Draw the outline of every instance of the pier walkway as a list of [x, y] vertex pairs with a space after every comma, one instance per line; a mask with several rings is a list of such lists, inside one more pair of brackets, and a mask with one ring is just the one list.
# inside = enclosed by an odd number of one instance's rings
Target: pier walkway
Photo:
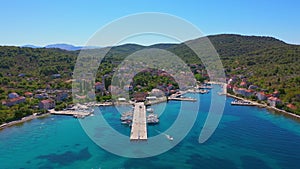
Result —
[[181, 101], [187, 101], [196, 102], [197, 100], [193, 98], [181, 97], [171, 97], [169, 98], [168, 99], [168, 100]]
[[133, 118], [131, 131], [130, 138], [131, 141], [136, 141], [140, 140], [145, 141], [147, 140], [147, 130], [146, 113], [146, 108], [144, 102], [137, 102], [139, 103], [135, 103], [134, 108]]
[[55, 111], [54, 109], [50, 109], [52, 110], [49, 110], [50, 114], [58, 115], [62, 115], [77, 116], [84, 116], [82, 117], [88, 116], [92, 113], [88, 112], [84, 112], [76, 111], [69, 111], [71, 110], [65, 111]]

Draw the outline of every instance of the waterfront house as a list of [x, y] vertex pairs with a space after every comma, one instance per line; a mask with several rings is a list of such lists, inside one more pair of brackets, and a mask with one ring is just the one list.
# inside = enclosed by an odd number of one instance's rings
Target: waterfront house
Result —
[[263, 92], [258, 92], [256, 95], [258, 100], [266, 100], [267, 99], [267, 95]]
[[146, 99], [147, 93], [143, 92], [137, 92], [139, 93], [135, 93], [134, 92], [133, 97], [136, 102], [144, 102]]
[[19, 96], [17, 93], [13, 92], [14, 93], [9, 93], [8, 95], [8, 99], [18, 98]]
[[26, 98], [22, 96], [18, 96], [20, 97], [10, 99], [1, 103], [4, 105], [9, 106], [13, 106], [17, 104], [24, 103], [26, 100]]
[[243, 88], [239, 88], [235, 87], [234, 86], [233, 91], [236, 95], [237, 94], [247, 97], [249, 97], [255, 94], [256, 93], [252, 90], [247, 89]]
[[51, 109], [55, 107], [55, 101], [50, 99], [46, 99], [48, 100], [42, 100], [38, 105], [39, 109], [47, 109], [45, 110], [50, 109]]
[[233, 90], [234, 93], [237, 94], [244, 96], [245, 96], [246, 89], [244, 88], [240, 88], [234, 87]]
[[272, 97], [269, 97], [267, 101], [268, 101], [269, 105], [273, 107], [277, 107], [275, 106], [282, 103], [280, 99], [276, 97], [270, 96]]

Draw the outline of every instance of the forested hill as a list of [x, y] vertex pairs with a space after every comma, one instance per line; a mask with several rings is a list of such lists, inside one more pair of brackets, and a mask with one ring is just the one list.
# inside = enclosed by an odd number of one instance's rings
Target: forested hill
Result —
[[[277, 39], [270, 37], [246, 36], [227, 34], [208, 36], [211, 42], [220, 56], [228, 76], [237, 75], [242, 75], [247, 76], [249, 81], [267, 90], [284, 89], [286, 94], [281, 95], [281, 99], [287, 102], [296, 102], [300, 108], [300, 45], [291, 45]], [[0, 49], [0, 80], [1, 88], [9, 89], [29, 85], [29, 89], [43, 87], [46, 81], [51, 81], [51, 75], [58, 73], [62, 75], [62, 80], [70, 79], [74, 66], [79, 51], [68, 51], [57, 49], [53, 49], [39, 48], [35, 49], [26, 47], [14, 47], [2, 46]], [[122, 61], [125, 57], [134, 52], [146, 48], [156, 48], [165, 49], [175, 53], [187, 63], [192, 64], [196, 63], [201, 64], [201, 62], [189, 48], [183, 44], [158, 44], [147, 47], [133, 44], [124, 45], [113, 47], [105, 59], [105, 67], [102, 67], [103, 72], [111, 72], [115, 66], [116, 61]], [[17, 77], [25, 75], [28, 78], [37, 79], [38, 82], [31, 81], [30, 84], [23, 78]], [[187, 43], [197, 43], [201, 38], [192, 40]]]
[[219, 55], [223, 57], [229, 56], [230, 57], [234, 56], [238, 56], [253, 52], [254, 51], [259, 51], [259, 50], [275, 48], [288, 45], [284, 42], [279, 40], [271, 37], [250, 36], [235, 35], [233, 34], [223, 34], [221, 35], [216, 35], [208, 36], [209, 39], [216, 49]]
[[[289, 45], [284, 42], [271, 37], [246, 36], [227, 34], [218, 35], [208, 36], [209, 39], [214, 46], [219, 55], [228, 73], [247, 73], [268, 77], [276, 71], [276, 76], [295, 77], [300, 75], [299, 68], [300, 50], [300, 46], [296, 45]], [[28, 76], [48, 76], [55, 73], [59, 73], [63, 74], [72, 72], [79, 51], [69, 51], [57, 49], [53, 49], [39, 48], [35, 49], [26, 47], [14, 47], [2, 46], [0, 49], [0, 71], [3, 76], [10, 74], [14, 76], [24, 73]], [[113, 47], [107, 55], [106, 60], [109, 62], [122, 60], [127, 56], [139, 50], [146, 48], [156, 48], [165, 49], [175, 53], [185, 61], [188, 63], [202, 63], [189, 48], [183, 44], [158, 44], [146, 47], [134, 44], [127, 44], [125, 45]], [[195, 43], [202, 39], [200, 38], [187, 42], [190, 43]], [[237, 72], [235, 70], [240, 67], [244, 68]], [[245, 72], [241, 71], [246, 70]]]
[[72, 52], [59, 49], [34, 48], [23, 47], [23, 48], [19, 47], [3, 46], [0, 49], [0, 75], [10, 77], [17, 76], [20, 74], [24, 74], [29, 77], [41, 77], [46, 76], [57, 73], [62, 73], [67, 70], [71, 71], [73, 68], [74, 62], [76, 59], [78, 52]]

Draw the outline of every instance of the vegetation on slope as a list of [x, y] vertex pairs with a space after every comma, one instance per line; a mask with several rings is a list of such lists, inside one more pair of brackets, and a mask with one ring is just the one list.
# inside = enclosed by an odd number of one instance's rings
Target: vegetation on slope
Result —
[[[268, 37], [247, 36], [235, 35], [215, 35], [208, 37], [218, 53], [221, 59], [228, 77], [236, 75], [242, 75], [247, 77], [248, 81], [270, 92], [277, 90], [281, 92], [280, 97], [284, 103], [291, 103], [297, 107], [297, 110], [289, 110], [300, 114], [300, 92], [299, 88], [300, 84], [300, 46], [287, 44], [274, 38]], [[71, 84], [65, 81], [72, 78], [72, 74], [79, 51], [68, 51], [57, 49], [53, 49], [37, 48], [39, 49], [2, 46], [0, 50], [0, 100], [6, 100], [9, 92], [16, 92], [21, 95], [28, 91], [33, 92], [38, 89], [42, 89], [49, 85], [54, 89], [71, 89]], [[201, 69], [205, 69], [201, 61], [195, 54], [195, 53], [184, 44], [159, 44], [147, 47], [131, 44], [113, 47], [102, 61], [98, 72], [96, 81], [101, 81], [103, 75], [108, 75], [106, 87], [107, 88], [114, 70], [123, 59], [137, 51], [148, 48], [155, 48], [164, 49], [174, 53], [177, 55], [190, 66], [196, 77], [200, 80], [204, 79], [200, 73]], [[38, 100], [33, 100], [27, 99], [26, 103], [11, 107], [0, 106], [0, 122], [9, 121], [35, 112], [37, 111], [30, 110], [32, 106], [37, 104]], [[134, 83], [141, 85], [150, 83], [142, 83], [149, 79], [148, 73], [146, 77], [136, 77]], [[53, 78], [52, 74], [60, 74], [62, 78]], [[102, 100], [109, 96], [97, 96], [98, 100]], [[150, 86], [155, 87], [158, 82], [157, 79]], [[202, 39], [197, 39], [188, 42], [195, 43]], [[148, 86], [147, 90], [151, 90]], [[138, 89], [143, 91], [145, 89]]]

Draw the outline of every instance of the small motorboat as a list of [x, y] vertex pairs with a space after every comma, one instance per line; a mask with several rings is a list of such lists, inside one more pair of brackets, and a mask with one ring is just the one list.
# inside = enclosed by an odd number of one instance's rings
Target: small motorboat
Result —
[[174, 138], [173, 137], [169, 135], [164, 133], [157, 130], [156, 129], [157, 132], [166, 136], [166, 137], [169, 141], [173, 141]]
[[129, 125], [133, 122], [130, 120], [125, 120], [127, 121], [122, 121], [121, 124], [128, 125]]
[[155, 111], [151, 108], [147, 108], [146, 111], [150, 113], [153, 113]]
[[166, 136], [168, 140], [173, 141], [173, 137], [169, 135], [166, 134]]

